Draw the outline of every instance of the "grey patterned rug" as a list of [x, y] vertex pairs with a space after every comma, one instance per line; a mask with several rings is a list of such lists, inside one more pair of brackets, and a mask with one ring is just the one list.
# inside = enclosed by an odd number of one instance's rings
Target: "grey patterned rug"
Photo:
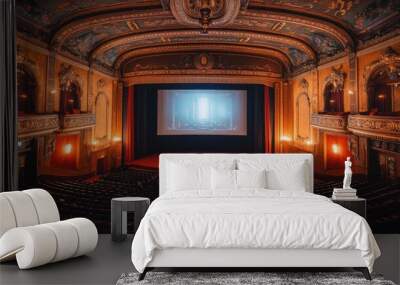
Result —
[[378, 275], [372, 275], [373, 281], [366, 280], [361, 273], [357, 272], [148, 272], [144, 280], [138, 282], [138, 273], [134, 273], [122, 274], [116, 285], [142, 285], [153, 284], [162, 285], [166, 284], [171, 285], [201, 284], [224, 285], [245, 285], [249, 284], [284, 285], [292, 285], [305, 284], [310, 285], [314, 284], [319, 285], [357, 285], [361, 284], [376, 285], [396, 285], [392, 281], [384, 280], [382, 276]]

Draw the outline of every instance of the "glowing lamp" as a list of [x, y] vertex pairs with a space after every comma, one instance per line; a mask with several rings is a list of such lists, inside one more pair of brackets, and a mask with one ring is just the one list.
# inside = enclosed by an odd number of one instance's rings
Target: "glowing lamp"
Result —
[[332, 147], [332, 151], [334, 154], [338, 154], [340, 152], [340, 148], [337, 144], [333, 144]]
[[378, 97], [378, 99], [383, 100], [385, 98], [385, 94], [379, 94]]
[[112, 142], [120, 142], [121, 141], [121, 137], [117, 136], [114, 136], [112, 140], [114, 141]]
[[336, 100], [332, 99], [328, 101], [332, 104], [336, 102], [334, 101]]
[[92, 140], [92, 145], [97, 145], [97, 140]]
[[309, 139], [304, 142], [308, 145], [312, 145], [313, 143], [311, 139]]
[[72, 151], [72, 145], [70, 144], [65, 144], [63, 147], [63, 152], [66, 154], [70, 154]]
[[285, 136], [281, 136], [280, 139], [282, 142], [290, 142], [291, 140], [292, 139], [288, 136], [284, 135]]

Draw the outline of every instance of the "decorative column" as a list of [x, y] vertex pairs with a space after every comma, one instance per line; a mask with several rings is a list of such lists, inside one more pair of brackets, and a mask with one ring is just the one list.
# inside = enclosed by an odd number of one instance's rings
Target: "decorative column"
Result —
[[88, 83], [87, 105], [87, 109], [88, 113], [93, 113], [93, 96], [94, 91], [93, 88], [94, 88], [93, 83], [93, 73], [94, 75], [93, 69], [91, 63], [89, 66], [87, 81]]
[[119, 167], [121, 164], [122, 136], [122, 117], [123, 113], [122, 109], [123, 87], [123, 83], [114, 79], [113, 84], [112, 109], [112, 132], [113, 154], [112, 167], [115, 168]]
[[275, 96], [275, 124], [274, 128], [275, 136], [275, 147], [274, 152], [281, 152], [282, 150], [282, 146], [280, 138], [281, 138], [282, 134], [283, 111], [282, 96], [282, 85], [285, 84], [287, 85], [287, 82], [284, 83], [280, 82], [276, 82], [275, 84], [274, 82]]
[[315, 68], [311, 71], [312, 81], [312, 85], [311, 83], [312, 88], [311, 95], [311, 107], [312, 113], [318, 113], [318, 103], [319, 81], [318, 70], [319, 69]]
[[55, 102], [56, 86], [56, 54], [55, 50], [51, 50], [48, 56], [47, 69], [47, 76], [46, 97], [46, 113], [53, 113], [55, 109], [54, 106]]
[[356, 52], [353, 51], [349, 52], [349, 89], [348, 93], [350, 104], [350, 112], [353, 113], [358, 113], [358, 94], [357, 73], [357, 57]]
[[16, 21], [15, 0], [4, 0], [0, 2], [0, 93], [0, 192], [7, 191], [14, 191], [18, 190], [18, 165], [17, 142], [17, 108], [16, 73]]

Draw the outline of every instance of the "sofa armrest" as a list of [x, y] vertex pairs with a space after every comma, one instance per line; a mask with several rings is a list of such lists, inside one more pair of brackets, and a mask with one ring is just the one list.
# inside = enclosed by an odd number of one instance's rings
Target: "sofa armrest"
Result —
[[27, 269], [54, 262], [86, 254], [94, 250], [97, 244], [98, 238], [97, 230], [95, 226], [90, 220], [83, 218], [77, 218], [68, 220], [26, 227], [20, 227], [11, 229], [4, 234], [0, 239], [0, 261], [10, 260], [15, 257], [20, 269]]

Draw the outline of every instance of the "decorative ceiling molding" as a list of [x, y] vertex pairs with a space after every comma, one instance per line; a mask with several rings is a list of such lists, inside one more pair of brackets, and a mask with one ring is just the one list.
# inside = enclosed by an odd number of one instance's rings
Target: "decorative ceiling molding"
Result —
[[245, 54], [240, 54], [229, 52], [201, 51], [197, 51], [189, 51], [161, 54], [149, 55], [132, 58], [126, 62], [122, 70], [122, 77], [150, 75], [181, 74], [221, 75], [238, 75], [265, 76], [271, 78], [282, 78], [282, 65], [277, 61], [267, 57]]
[[[19, 36], [41, 43], [46, 47], [86, 65], [92, 63], [92, 59], [97, 58], [95, 63], [102, 71], [110, 73], [117, 57], [138, 49], [177, 44], [221, 44], [265, 48], [269, 50], [282, 50], [291, 61], [293, 74], [297, 74], [322, 63], [331, 61], [347, 53], [366, 46], [377, 43], [386, 37], [398, 33], [400, 12], [397, 8], [400, 4], [400, 0], [341, 0], [323, 1], [284, 0], [215, 0], [211, 1], [181, 0], [97, 0], [85, 1], [71, 0], [66, 4], [63, 0], [41, 1], [19, 0], [17, 6]], [[199, 35], [199, 29], [189, 35], [194, 27], [202, 27], [200, 4], [207, 6], [208, 19], [206, 24], [214, 35], [207, 41]], [[103, 49], [105, 45], [124, 38], [144, 40], [142, 44], [136, 45], [125, 43], [125, 47], [116, 44], [110, 53], [108, 48]], [[177, 34], [157, 41], [152, 35], [164, 32], [180, 32], [183, 36]], [[274, 34], [284, 45], [278, 47], [275, 39], [270, 38]], [[104, 49], [104, 56], [96, 51]], [[253, 36], [259, 34], [264, 36]]]
[[[209, 27], [220, 27], [228, 24], [233, 22], [239, 13], [242, 4], [240, 0], [213, 0], [214, 6], [210, 5], [209, 10], [210, 13], [209, 18], [207, 25]], [[201, 22], [202, 16], [200, 9], [196, 6], [196, 1], [190, 0], [169, 0], [169, 6], [172, 13], [178, 22], [183, 25], [193, 27], [200, 27], [204, 29]]]
[[[271, 44], [277, 45], [277, 49], [281, 47], [283, 52], [290, 58], [293, 65], [303, 64], [312, 61], [316, 61], [316, 55], [313, 49], [305, 43], [296, 39], [290, 37], [279, 35], [262, 33], [225, 30], [212, 30], [206, 35], [199, 35], [198, 30], [175, 30], [177, 31], [153, 32], [134, 35], [130, 35], [104, 42], [94, 49], [90, 56], [90, 61], [93, 62], [114, 48], [120, 47], [125, 45], [127, 50], [123, 50], [120, 54], [132, 49], [130, 45], [135, 44], [136, 48], [167, 45], [173, 44], [175, 39], [182, 41], [183, 39], [186, 44], [191, 44], [196, 41], [206, 45], [215, 43], [216, 37], [221, 41], [225, 38], [232, 44], [260, 47], [271, 48]], [[300, 51], [304, 55], [299, 54]], [[143, 44], [138, 46], [139, 43]], [[114, 50], [112, 52], [118, 52]]]
[[253, 9], [249, 9], [241, 12], [239, 17], [248, 17], [252, 19], [256, 19], [265, 21], [268, 20], [278, 21], [284, 23], [291, 23], [323, 31], [327, 33], [336, 39], [342, 44], [344, 48], [354, 48], [354, 42], [350, 34], [340, 26], [336, 25], [325, 20], [302, 15], [285, 13], [277, 12], [270, 12], [258, 11]]
[[[97, 15], [74, 21], [60, 28], [53, 36], [51, 42], [51, 46], [58, 50], [62, 47], [67, 40], [78, 35], [84, 31], [94, 31], [94, 38], [83, 39], [79, 40], [79, 45], [85, 41], [93, 46], [98, 45], [100, 40], [107, 40], [113, 37], [123, 36], [123, 34], [144, 32], [149, 31], [154, 31], [161, 28], [168, 29], [179, 27], [179, 23], [175, 20], [170, 11], [156, 10], [158, 11], [138, 12], [126, 12]], [[323, 44], [332, 45], [336, 40], [342, 49], [353, 46], [352, 40], [348, 33], [339, 27], [326, 21], [319, 19], [310, 18], [303, 16], [272, 12], [266, 13], [253, 11], [241, 11], [239, 16], [235, 22], [230, 25], [236, 28], [237, 27], [248, 30], [252, 29], [261, 32], [266, 29], [274, 33], [280, 33], [306, 42], [316, 51], [328, 49]], [[268, 23], [279, 23], [280, 28], [286, 24], [284, 29], [275, 30], [275, 26], [271, 29], [265, 25]], [[142, 23], [147, 23], [149, 19], [154, 19], [155, 25], [138, 26], [138, 21]], [[303, 31], [300, 33], [295, 30], [286, 28], [288, 24], [294, 26]], [[104, 32], [105, 28], [113, 30], [108, 37]], [[317, 32], [315, 37], [311, 38], [312, 31]], [[129, 30], [126, 25], [135, 28]], [[78, 46], [73, 41], [73, 46]], [[125, 30], [120, 28], [124, 26]], [[105, 27], [100, 29], [101, 26]]]
[[155, 47], [131, 50], [127, 52], [120, 55], [115, 62], [114, 66], [114, 70], [120, 70], [121, 66], [123, 70], [123, 65], [132, 58], [148, 55], [155, 54], [170, 53], [174, 52], [195, 51], [225, 51], [229, 50], [231, 52], [241, 54], [248, 54], [262, 56], [272, 58], [272, 60], [277, 59], [278, 62], [284, 66], [287, 71], [289, 71], [291, 67], [290, 60], [287, 55], [278, 50], [243, 46], [220, 44], [210, 44], [206, 45], [200, 44], [187, 44], [183, 45], [172, 45], [159, 47]]
[[72, 35], [76, 33], [89, 27], [93, 27], [107, 24], [122, 22], [129, 22], [142, 19], [154, 19], [165, 18], [174, 19], [170, 11], [156, 10], [154, 11], [133, 11], [117, 12], [106, 14], [98, 15], [87, 17], [70, 22], [63, 26], [58, 29], [54, 34], [51, 40], [50, 44], [54, 49], [59, 49], [67, 38]]
[[387, 19], [393, 19], [393, 16], [399, 15], [399, 10], [400, 0], [347, 0], [315, 1], [293, 0], [250, 0], [249, 9], [268, 10], [282, 10], [288, 13], [301, 13], [314, 18], [319, 17], [334, 22], [336, 25], [341, 26], [353, 34], [363, 33], [372, 29], [379, 28]]

